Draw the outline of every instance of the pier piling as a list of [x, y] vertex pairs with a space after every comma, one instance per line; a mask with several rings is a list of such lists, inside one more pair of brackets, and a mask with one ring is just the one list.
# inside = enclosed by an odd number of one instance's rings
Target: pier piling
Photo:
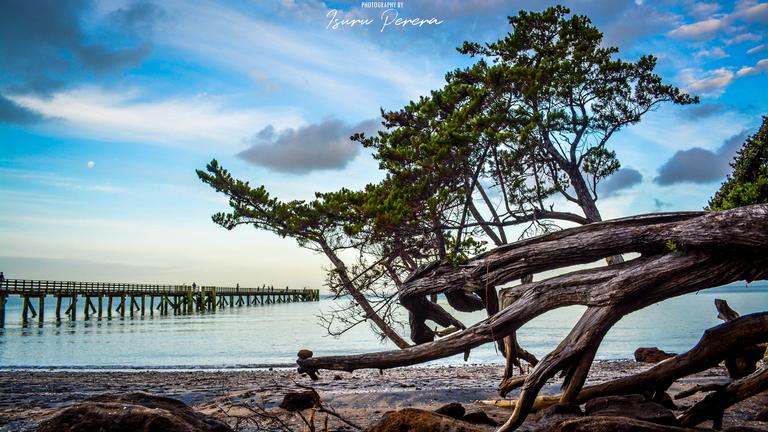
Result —
[[[156, 309], [160, 315], [177, 315], [216, 310], [234, 307], [319, 300], [319, 290], [294, 290], [288, 289], [276, 290], [272, 287], [249, 288], [229, 287], [174, 285], [158, 285], [30, 280], [18, 279], [6, 279], [0, 282], [0, 327], [5, 326], [6, 305], [9, 295], [19, 295], [22, 301], [22, 320], [25, 325], [35, 317], [41, 325], [44, 321], [45, 297], [50, 294], [56, 298], [55, 313], [56, 322], [60, 325], [62, 314], [62, 298], [69, 298], [69, 304], [64, 313], [71, 320], [77, 320], [78, 295], [85, 298], [83, 310], [86, 321], [96, 314], [102, 319], [105, 306], [108, 320], [112, 318], [112, 311], [118, 312], [122, 318], [126, 316], [126, 296], [130, 297], [128, 307], [130, 307], [129, 315], [133, 318], [140, 313], [143, 318], [146, 312], [146, 296], [149, 296], [149, 312], [152, 317]], [[119, 304], [113, 309], [113, 298], [118, 298]], [[94, 298], [98, 299], [98, 309], [94, 303]], [[155, 305], [155, 297], [159, 298], [159, 304]], [[37, 297], [37, 305], [31, 301]], [[107, 302], [104, 306], [104, 296]]]

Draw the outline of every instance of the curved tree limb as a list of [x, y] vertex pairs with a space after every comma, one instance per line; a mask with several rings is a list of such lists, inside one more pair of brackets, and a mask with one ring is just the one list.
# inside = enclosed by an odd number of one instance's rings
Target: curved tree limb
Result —
[[545, 269], [585, 262], [624, 252], [641, 252], [641, 257], [620, 264], [576, 271], [503, 290], [500, 297], [501, 311], [465, 330], [435, 342], [429, 342], [402, 350], [351, 356], [322, 357], [299, 360], [300, 371], [312, 374], [319, 369], [352, 370], [364, 368], [382, 369], [419, 363], [468, 351], [472, 348], [513, 334], [524, 324], [544, 312], [568, 305], [584, 305], [588, 308], [569, 334], [553, 352], [543, 358], [525, 379], [514, 413], [500, 430], [507, 431], [519, 426], [536, 403], [538, 392], [547, 380], [562, 370], [566, 376], [562, 401], [579, 400], [588, 390], [582, 388], [595, 353], [605, 334], [622, 316], [664, 299], [736, 281], [768, 278], [768, 205], [758, 205], [719, 213], [656, 215], [626, 219], [581, 227], [499, 248], [474, 260], [475, 264], [457, 269], [435, 264], [414, 273], [402, 287], [421, 293], [417, 296], [400, 295], [407, 308], [427, 299], [423, 294], [428, 281], [434, 279], [435, 285], [446, 290], [487, 288], [503, 281]]
[[[684, 255], [673, 253], [651, 254], [617, 265], [573, 272], [519, 287], [514, 290], [515, 301], [495, 315], [463, 331], [440, 340], [403, 350], [362, 355], [312, 358], [298, 361], [302, 368], [348, 370], [367, 368], [381, 369], [415, 364], [460, 353], [485, 343], [504, 337], [543, 312], [567, 305], [603, 306], [620, 303], [627, 305], [626, 313], [667, 298], [744, 279], [752, 280], [766, 277], [768, 256], [764, 253], [768, 244], [768, 205], [758, 205], [725, 212], [695, 216], [675, 214], [668, 217], [658, 216], [632, 218], [614, 223], [609, 222], [571, 229], [548, 236], [543, 249], [528, 250], [527, 255], [536, 259], [526, 259], [539, 269], [546, 265], [540, 257], [552, 257], [555, 249], [562, 253], [557, 237], [565, 242], [571, 255], [582, 256], [575, 238], [585, 241], [581, 233], [594, 233], [596, 227], [609, 232], [620, 242], [628, 242], [622, 227], [641, 239], [632, 241], [646, 249], [657, 249], [670, 238], [691, 249]], [[620, 252], [609, 244], [597, 245], [587, 242], [583, 248], [602, 251], [594, 256]], [[523, 247], [510, 246], [501, 248], [514, 255]], [[521, 267], [519, 258], [508, 263], [513, 268]], [[502, 273], [505, 269], [497, 265], [489, 272]], [[684, 217], [685, 223], [667, 221]], [[535, 241], [520, 242], [526, 247]], [[443, 283], [438, 275], [436, 284]], [[433, 265], [434, 272], [441, 265]], [[502, 291], [502, 305], [506, 294]], [[651, 222], [643, 226], [640, 221]], [[658, 225], [659, 219], [667, 222]]]
[[[578, 264], [586, 264], [617, 255], [634, 252], [645, 254], [665, 252], [669, 244], [691, 249], [759, 247], [768, 243], [768, 206], [758, 205], [717, 213], [689, 212], [645, 215], [586, 225], [526, 240], [494, 249], [471, 260], [465, 265], [458, 267], [448, 263], [433, 263], [418, 269], [404, 281], [400, 294], [400, 303], [412, 312], [413, 319], [427, 319], [418, 310], [416, 298], [436, 293], [446, 293], [460, 290], [477, 292], [490, 286], [495, 287], [511, 282], [526, 275]], [[742, 235], [751, 232], [756, 235]]]

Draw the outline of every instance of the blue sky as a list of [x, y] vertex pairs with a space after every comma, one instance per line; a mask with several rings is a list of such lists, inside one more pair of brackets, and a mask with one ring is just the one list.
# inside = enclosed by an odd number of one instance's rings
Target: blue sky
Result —
[[[299, 248], [292, 240], [246, 228], [228, 232], [212, 224], [210, 214], [226, 208], [226, 202], [198, 180], [193, 172], [215, 157], [238, 177], [263, 185], [283, 199], [311, 198], [313, 192], [360, 187], [381, 177], [369, 155], [346, 140], [352, 132], [375, 129], [380, 108], [395, 109], [441, 85], [445, 72], [472, 62], [454, 50], [465, 40], [492, 41], [507, 33], [506, 17], [522, 9], [540, 10], [548, 4], [541, 1], [450, 0], [406, 1], [397, 11], [400, 18], [436, 19], [420, 27], [382, 26], [383, 9], [361, 7], [361, 2], [281, 0], [250, 2], [47, 1], [10, 0], [0, 15], [0, 151], [0, 268], [9, 277], [217, 284], [321, 286], [324, 258]], [[659, 57], [658, 71], [667, 81], [701, 97], [701, 105], [689, 107], [665, 106], [615, 137], [611, 145], [624, 166], [598, 204], [605, 218], [656, 211], [701, 209], [723, 179], [734, 151], [768, 111], [768, 3], [748, 0], [734, 2], [575, 0], [562, 2], [577, 13], [589, 15], [626, 60], [648, 53]], [[332, 28], [330, 17], [372, 20], [372, 24]]]

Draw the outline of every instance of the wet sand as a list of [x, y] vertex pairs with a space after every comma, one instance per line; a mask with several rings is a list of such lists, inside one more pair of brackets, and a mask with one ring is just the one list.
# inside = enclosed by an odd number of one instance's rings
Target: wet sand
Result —
[[[351, 373], [323, 371], [320, 380], [314, 382], [290, 369], [233, 371], [141, 371], [95, 372], [71, 371], [57, 372], [35, 371], [0, 371], [0, 431], [33, 431], [39, 422], [62, 408], [100, 394], [109, 393], [119, 394], [137, 391], [179, 399], [200, 411], [217, 417], [244, 431], [259, 430], [253, 424], [236, 418], [250, 415], [248, 407], [264, 407], [268, 412], [278, 413], [298, 431], [302, 429], [300, 418], [276, 408], [286, 392], [300, 390], [300, 386], [312, 386], [320, 395], [324, 405], [333, 408], [346, 418], [362, 426], [371, 424], [387, 411], [408, 407], [435, 409], [449, 402], [461, 402], [469, 412], [483, 410], [491, 417], [503, 423], [511, 410], [481, 405], [480, 400], [497, 398], [496, 389], [502, 373], [501, 367], [494, 365], [462, 365], [452, 366], [400, 368], [382, 372], [367, 370]], [[650, 366], [630, 361], [595, 362], [587, 383], [597, 383], [644, 370]], [[763, 394], [735, 406], [726, 413], [725, 425], [743, 424], [768, 403], [768, 395]], [[697, 384], [728, 381], [723, 368], [715, 368], [679, 381], [670, 389], [673, 394]], [[560, 390], [558, 381], [554, 380], [543, 389], [542, 394], [556, 394]], [[353, 430], [332, 419], [329, 423], [332, 430]], [[691, 406], [701, 395], [678, 402], [679, 406]], [[768, 430], [768, 423], [749, 422], [750, 426]], [[322, 424], [325, 415], [319, 415], [317, 424]]]

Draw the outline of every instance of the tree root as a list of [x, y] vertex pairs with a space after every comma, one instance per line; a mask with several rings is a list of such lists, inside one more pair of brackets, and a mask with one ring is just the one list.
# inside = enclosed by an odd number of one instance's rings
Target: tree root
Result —
[[678, 419], [683, 426], [693, 427], [707, 420], [712, 419], [715, 424], [715, 428], [722, 427], [722, 419], [724, 410], [732, 405], [766, 390], [768, 390], [768, 366], [764, 366], [753, 373], [743, 378], [737, 379], [724, 387], [711, 393], [680, 415]]
[[[560, 401], [572, 402], [603, 391], [609, 394], [621, 391], [635, 390], [641, 385], [663, 393], [674, 380], [675, 374], [687, 375], [702, 366], [708, 367], [718, 348], [729, 344], [733, 338], [719, 338], [716, 346], [696, 347], [684, 355], [666, 361], [643, 373], [605, 385], [583, 388], [591, 364], [604, 335], [622, 316], [668, 298], [736, 281], [768, 278], [768, 205], [756, 205], [718, 213], [693, 213], [643, 216], [584, 226], [497, 248], [458, 268], [451, 265], [435, 264], [419, 269], [404, 282], [399, 300], [411, 313], [411, 327], [422, 344], [401, 350], [357, 355], [298, 359], [299, 371], [313, 375], [319, 368], [350, 371], [366, 368], [383, 369], [420, 363], [461, 353], [483, 344], [513, 335], [521, 326], [542, 313], [568, 305], [586, 305], [587, 309], [567, 337], [535, 366], [523, 381], [520, 397], [510, 418], [500, 430], [509, 431], [520, 425], [537, 402], [538, 393], [547, 380], [562, 371], [566, 377]], [[556, 268], [586, 263], [627, 252], [640, 252], [640, 258], [610, 266], [576, 271], [501, 291], [500, 298], [502, 308], [498, 313], [462, 331], [433, 342], [434, 333], [422, 320], [428, 317], [443, 326], [464, 326], [424, 296], [436, 292], [483, 292], [482, 298], [488, 298], [489, 289], [525, 275]], [[742, 342], [739, 346], [753, 345], [764, 340], [747, 340], [748, 329], [732, 336]], [[685, 246], [682, 251], [668, 249], [669, 242]], [[466, 307], [472, 297], [459, 296]], [[739, 318], [724, 324], [730, 326], [744, 321]], [[765, 315], [758, 316], [752, 320], [766, 320]], [[764, 334], [765, 326], [763, 322], [759, 328]]]

